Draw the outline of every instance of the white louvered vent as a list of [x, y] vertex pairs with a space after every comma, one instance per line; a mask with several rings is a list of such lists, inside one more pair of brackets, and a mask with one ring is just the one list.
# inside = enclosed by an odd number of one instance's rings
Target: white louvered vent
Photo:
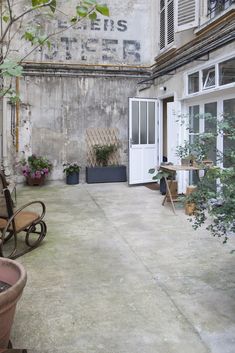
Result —
[[177, 6], [176, 10], [177, 16], [177, 31], [180, 31], [195, 27], [198, 25], [198, 5], [199, 1], [197, 0], [176, 0], [176, 4]]

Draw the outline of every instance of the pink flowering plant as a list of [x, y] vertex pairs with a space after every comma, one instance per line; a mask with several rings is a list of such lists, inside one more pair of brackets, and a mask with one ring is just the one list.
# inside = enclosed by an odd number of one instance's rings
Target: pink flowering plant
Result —
[[30, 177], [34, 179], [39, 179], [43, 176], [48, 176], [48, 175], [52, 169], [52, 165], [50, 161], [47, 158], [33, 154], [26, 159], [24, 159], [20, 162], [22, 167], [22, 172], [25, 177]]

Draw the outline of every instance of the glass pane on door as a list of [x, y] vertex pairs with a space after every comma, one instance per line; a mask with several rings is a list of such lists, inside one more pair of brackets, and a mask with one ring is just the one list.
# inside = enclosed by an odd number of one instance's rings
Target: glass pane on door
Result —
[[[225, 131], [224, 133], [223, 142], [224, 166], [225, 167], [231, 167], [234, 163], [234, 158], [231, 157], [231, 153], [235, 151], [235, 140], [231, 138], [233, 137], [229, 135], [229, 131]], [[224, 120], [229, 120], [229, 126], [232, 122], [232, 125], [235, 129], [235, 99], [228, 99], [230, 100], [226, 100], [223, 102]]]
[[148, 115], [149, 120], [148, 129], [149, 129], [148, 134], [148, 143], [151, 144], [155, 144], [155, 103], [153, 102], [149, 102], [148, 105], [148, 109], [149, 117]]
[[[205, 112], [204, 110], [205, 116], [205, 132], [212, 133], [216, 133], [217, 131], [216, 116], [217, 118], [217, 102], [215, 102], [211, 103], [205, 104]], [[215, 137], [212, 143], [211, 149], [210, 150], [208, 154], [208, 159], [212, 160], [214, 163], [215, 165], [217, 160], [217, 155], [216, 151], [217, 141], [216, 137]]]
[[132, 104], [132, 143], [135, 144], [139, 144], [139, 102], [135, 101], [133, 101]]
[[147, 102], [140, 102], [140, 143], [143, 144], [147, 144]]

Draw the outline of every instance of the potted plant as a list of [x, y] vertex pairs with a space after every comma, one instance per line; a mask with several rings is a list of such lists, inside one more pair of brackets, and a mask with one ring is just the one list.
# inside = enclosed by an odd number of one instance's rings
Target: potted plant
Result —
[[176, 155], [181, 158], [181, 164], [184, 165], [190, 165], [199, 164], [203, 163], [207, 165], [212, 165], [213, 163], [212, 161], [208, 159], [208, 153], [210, 152], [215, 136], [213, 133], [208, 133], [204, 132], [206, 133], [201, 133], [196, 135], [193, 137], [193, 141], [189, 141], [185, 140], [183, 144], [176, 147]]
[[87, 183], [92, 183], [115, 182], [122, 182], [126, 181], [126, 166], [122, 165], [111, 165], [110, 160], [111, 156], [117, 151], [118, 147], [113, 144], [109, 144], [101, 145], [97, 144], [93, 146], [94, 155], [95, 153], [96, 164], [95, 166], [87, 167], [86, 170], [86, 179]]
[[181, 160], [181, 165], [183, 165], [192, 166], [194, 163], [195, 157], [192, 151], [192, 147], [190, 143], [188, 143], [190, 142], [185, 140], [183, 144], [176, 147], [176, 153], [175, 153]]
[[79, 183], [79, 175], [80, 167], [77, 162], [73, 162], [75, 163], [64, 163], [63, 166], [64, 167], [63, 172], [65, 173], [66, 177], [66, 183], [69, 185], [74, 185]]
[[40, 156], [35, 155], [37, 154], [33, 154], [26, 159], [22, 159], [20, 163], [22, 167], [22, 172], [23, 174], [26, 178], [26, 183], [31, 186], [40, 185], [44, 184], [46, 176], [47, 177], [48, 176], [52, 169], [52, 164], [47, 158]]
[[15, 261], [3, 258], [0, 258], [0, 348], [7, 348], [9, 341], [10, 333], [13, 322], [16, 306], [16, 305], [22, 294], [22, 292], [25, 286], [27, 277], [26, 272], [22, 265]]

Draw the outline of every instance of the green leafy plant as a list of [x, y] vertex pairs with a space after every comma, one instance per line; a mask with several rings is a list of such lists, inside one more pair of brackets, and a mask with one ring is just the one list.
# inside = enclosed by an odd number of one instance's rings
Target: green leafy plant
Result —
[[175, 154], [182, 159], [185, 159], [194, 160], [198, 163], [200, 163], [204, 160], [208, 158], [208, 154], [211, 149], [213, 142], [215, 138], [215, 134], [211, 133], [201, 133], [194, 136], [193, 135], [193, 140], [192, 142], [187, 140], [185, 140], [183, 144], [176, 147], [176, 151]]
[[211, 147], [210, 142], [216, 139], [219, 135], [223, 138], [224, 144], [223, 152], [216, 150], [216, 157], [218, 166], [206, 167], [204, 174], [200, 179], [197, 185], [197, 189], [193, 193], [186, 197], [186, 202], [191, 202], [195, 203], [196, 211], [194, 215], [190, 220], [193, 224], [193, 228], [196, 229], [206, 222], [207, 226], [207, 229], [215, 236], [223, 237], [225, 243], [229, 236], [235, 234], [235, 221], [234, 217], [235, 213], [235, 116], [224, 116], [217, 119], [217, 117], [213, 117], [216, 128], [215, 132], [210, 134], [206, 133], [201, 135], [205, 142], [207, 148]]
[[152, 169], [149, 169], [149, 173], [152, 174], [154, 174], [152, 178], [152, 179], [156, 181], [160, 181], [163, 178], [168, 178], [172, 176], [173, 175], [169, 172], [163, 170], [159, 168], [158, 169], [154, 168], [150, 168]]
[[47, 158], [33, 154], [26, 159], [22, 159], [20, 162], [22, 174], [26, 177], [30, 177], [32, 178], [39, 179], [43, 176], [48, 176], [52, 169], [52, 164]]
[[93, 148], [95, 155], [97, 164], [103, 166], [107, 166], [110, 158], [113, 153], [117, 151], [117, 146], [113, 144], [105, 145], [99, 145], [97, 144], [93, 146]]
[[79, 173], [81, 167], [79, 166], [77, 162], [73, 162], [75, 163], [64, 163], [63, 166], [64, 167], [63, 171], [66, 175], [66, 176], [70, 175], [74, 173]]

